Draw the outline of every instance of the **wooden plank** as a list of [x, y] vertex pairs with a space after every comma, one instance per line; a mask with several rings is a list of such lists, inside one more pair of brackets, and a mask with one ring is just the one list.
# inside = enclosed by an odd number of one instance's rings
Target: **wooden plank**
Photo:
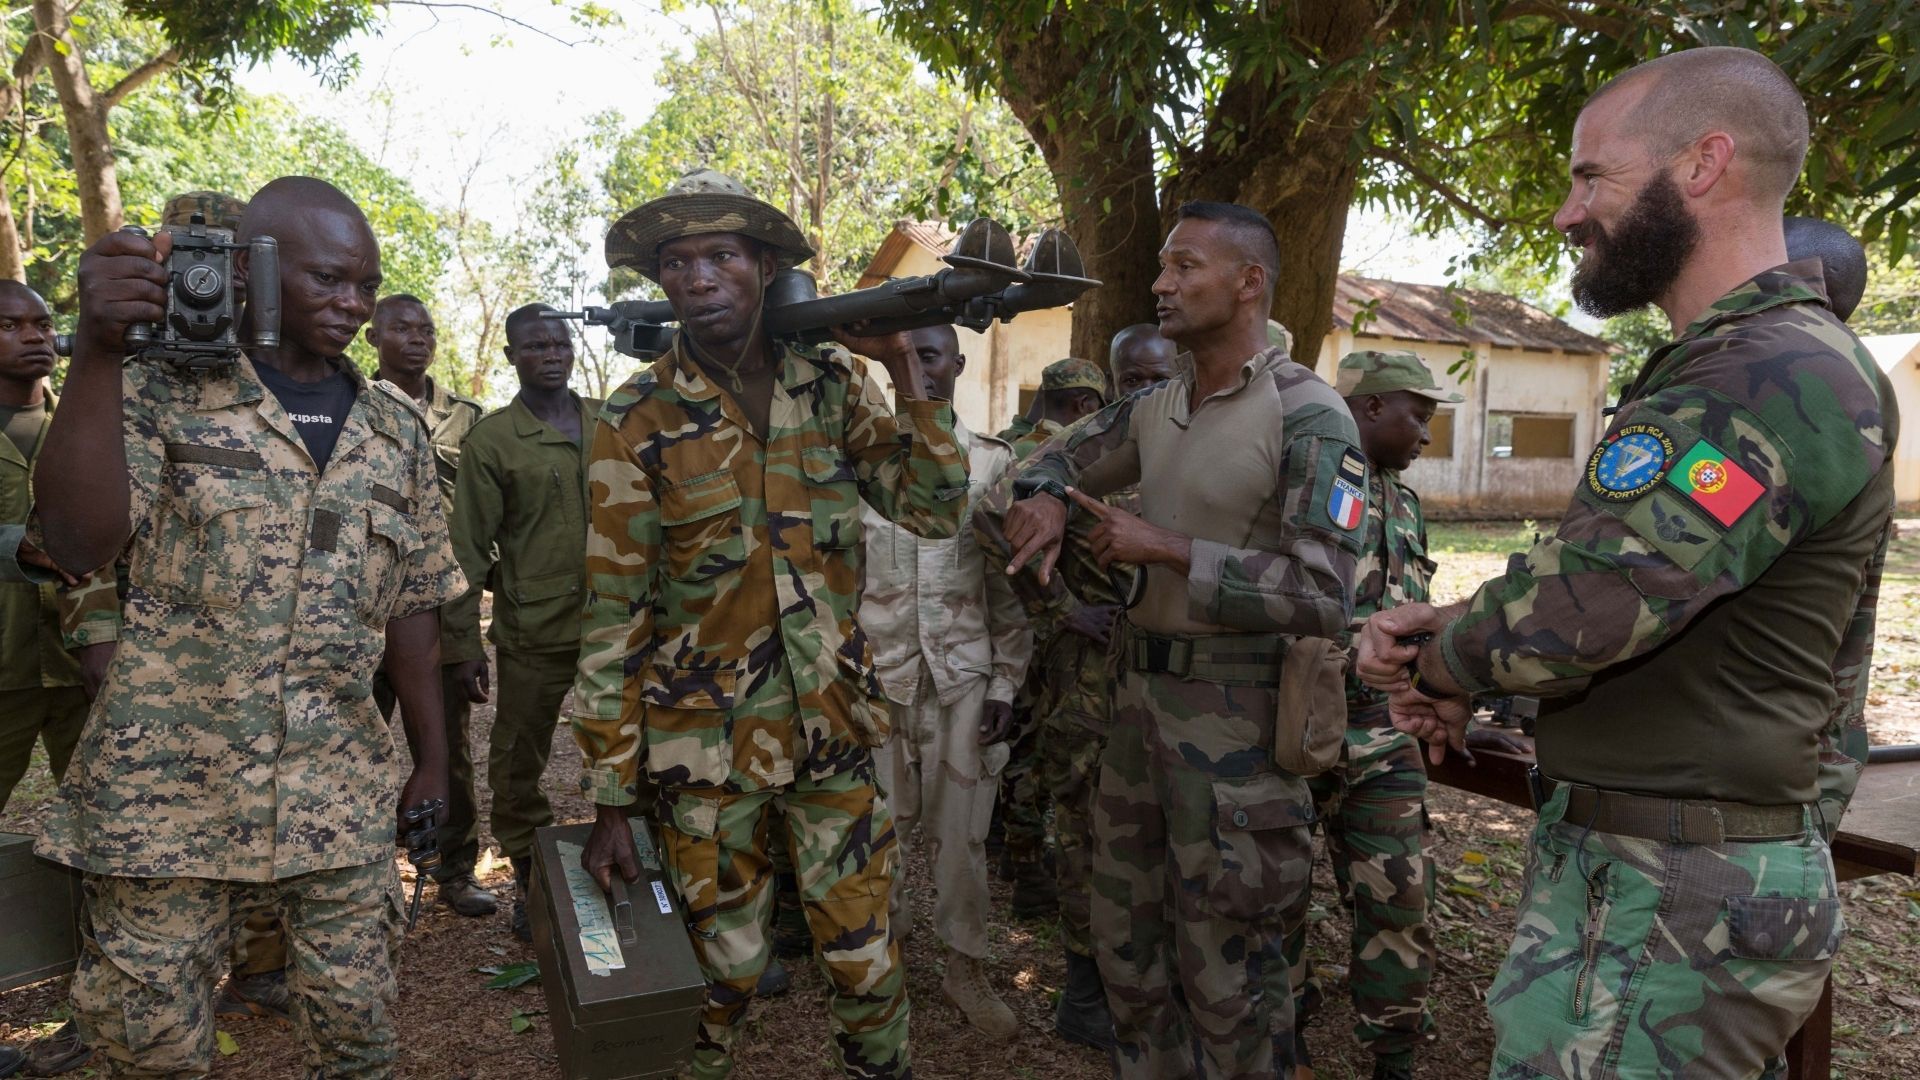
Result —
[[1800, 1030], [1790, 1039], [1785, 1052], [1789, 1080], [1831, 1080], [1831, 1054], [1833, 983], [1830, 975], [1824, 985], [1820, 1001]]
[[[1865, 769], [1832, 850], [1842, 881], [1883, 873], [1920, 874], [1920, 761], [1872, 765]], [[1475, 765], [1452, 753], [1442, 765], [1427, 765], [1431, 781], [1516, 805], [1531, 807], [1531, 795], [1525, 778], [1532, 756], [1492, 751], [1475, 751]], [[1532, 742], [1516, 732], [1507, 733], [1519, 742]]]

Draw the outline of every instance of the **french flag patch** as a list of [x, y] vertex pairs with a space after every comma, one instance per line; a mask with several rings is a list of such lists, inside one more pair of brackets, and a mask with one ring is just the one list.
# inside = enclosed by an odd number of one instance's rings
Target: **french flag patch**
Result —
[[1363, 519], [1365, 511], [1365, 495], [1360, 488], [1343, 478], [1335, 478], [1327, 506], [1328, 514], [1336, 527], [1350, 531], [1358, 527]]

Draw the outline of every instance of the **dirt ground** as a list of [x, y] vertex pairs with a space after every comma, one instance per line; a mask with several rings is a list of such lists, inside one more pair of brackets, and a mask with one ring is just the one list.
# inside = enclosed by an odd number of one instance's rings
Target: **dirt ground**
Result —
[[[491, 919], [463, 919], [432, 903], [431, 885], [418, 927], [403, 947], [397, 1015], [402, 1077], [418, 1080], [525, 1078], [558, 1075], [540, 987], [490, 991], [480, 967], [532, 960], [532, 951], [509, 934], [506, 905]], [[1441, 787], [1430, 798], [1440, 893], [1433, 919], [1439, 955], [1432, 1005], [1439, 1035], [1421, 1055], [1415, 1074], [1423, 1080], [1476, 1080], [1486, 1075], [1493, 1041], [1482, 1001], [1512, 932], [1530, 813]], [[921, 1078], [1095, 1078], [1110, 1075], [1102, 1056], [1053, 1038], [1050, 1014], [1065, 973], [1053, 926], [1012, 922], [1006, 915], [1007, 887], [995, 880], [990, 974], [1024, 1025], [1018, 1039], [998, 1045], [974, 1032], [939, 994], [944, 961], [924, 912], [906, 947], [915, 1069]], [[1920, 880], [1887, 875], [1842, 885], [1851, 930], [1835, 969], [1835, 1076], [1876, 1080], [1920, 1078]], [[1920, 742], [1920, 520], [1896, 546], [1883, 595], [1871, 710], [1875, 743]], [[804, 965], [790, 994], [752, 1007], [735, 1075], [747, 1078], [832, 1078], [821, 976]], [[1332, 897], [1332, 877], [1320, 860], [1310, 937], [1313, 954], [1332, 991], [1311, 1039], [1322, 1079], [1367, 1077], [1370, 1062], [1348, 1036], [1353, 1016], [1339, 995], [1346, 962], [1347, 917]], [[1436, 526], [1434, 534], [1441, 598], [1454, 598], [1501, 567], [1504, 555], [1531, 537], [1530, 524]], [[299, 1051], [289, 1031], [264, 1020], [222, 1023], [234, 1052], [217, 1057], [215, 1077], [272, 1079], [299, 1076]], [[54, 1028], [64, 1017], [65, 978], [0, 994], [0, 1042], [19, 1043]], [[589, 820], [589, 808], [576, 793], [577, 757], [567, 730], [560, 728], [548, 780], [560, 821]], [[42, 762], [0, 820], [0, 831], [31, 832], [53, 792]], [[482, 877], [504, 897], [511, 891], [506, 862], [486, 857]], [[483, 762], [492, 710], [480, 706], [474, 716], [475, 753]], [[925, 865], [916, 853], [907, 866], [926, 894]], [[532, 1020], [515, 1033], [516, 1016]]]

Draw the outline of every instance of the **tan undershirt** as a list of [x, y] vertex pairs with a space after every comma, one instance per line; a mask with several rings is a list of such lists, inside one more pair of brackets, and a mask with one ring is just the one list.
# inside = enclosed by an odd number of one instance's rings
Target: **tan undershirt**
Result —
[[[1261, 355], [1248, 359], [1235, 383], [1189, 410], [1193, 379], [1190, 365], [1160, 393], [1148, 395], [1136, 404], [1130, 422], [1130, 440], [1138, 443], [1141, 516], [1150, 523], [1194, 537], [1244, 549], [1276, 549], [1283, 539], [1283, 515], [1276, 497], [1284, 452], [1283, 402], [1269, 370], [1284, 358]], [[1163, 564], [1147, 567], [1144, 597], [1129, 613], [1129, 621], [1149, 632], [1180, 634], [1239, 632], [1193, 618], [1188, 579]], [[1089, 493], [1102, 494], [1115, 485], [1102, 480], [1103, 467], [1116, 453], [1086, 469], [1080, 480]]]

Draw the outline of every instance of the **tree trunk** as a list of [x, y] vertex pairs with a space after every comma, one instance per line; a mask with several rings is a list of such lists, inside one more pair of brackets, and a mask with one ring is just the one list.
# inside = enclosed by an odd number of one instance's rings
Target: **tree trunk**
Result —
[[1004, 57], [998, 92], [1037, 143], [1055, 181], [1066, 231], [1080, 251], [1088, 275], [1103, 282], [1073, 303], [1071, 354], [1106, 366], [1108, 342], [1120, 328], [1155, 318], [1151, 285], [1158, 272], [1157, 253], [1162, 239], [1149, 131], [1134, 118], [1110, 111], [1091, 119], [1057, 108], [1072, 81], [1093, 68], [1093, 60], [1063, 46], [1058, 20], [1051, 20], [1037, 33], [1008, 30], [997, 36]]
[[124, 218], [115, 162], [108, 130], [106, 102], [97, 100], [78, 44], [74, 41], [65, 7], [59, 0], [32, 0], [37, 31], [52, 43], [47, 60], [67, 129], [81, 207], [84, 240], [89, 244], [123, 224]]
[[1, 177], [0, 180], [0, 277], [24, 283], [26, 279], [24, 263], [24, 251], [11, 205], [10, 193]]

